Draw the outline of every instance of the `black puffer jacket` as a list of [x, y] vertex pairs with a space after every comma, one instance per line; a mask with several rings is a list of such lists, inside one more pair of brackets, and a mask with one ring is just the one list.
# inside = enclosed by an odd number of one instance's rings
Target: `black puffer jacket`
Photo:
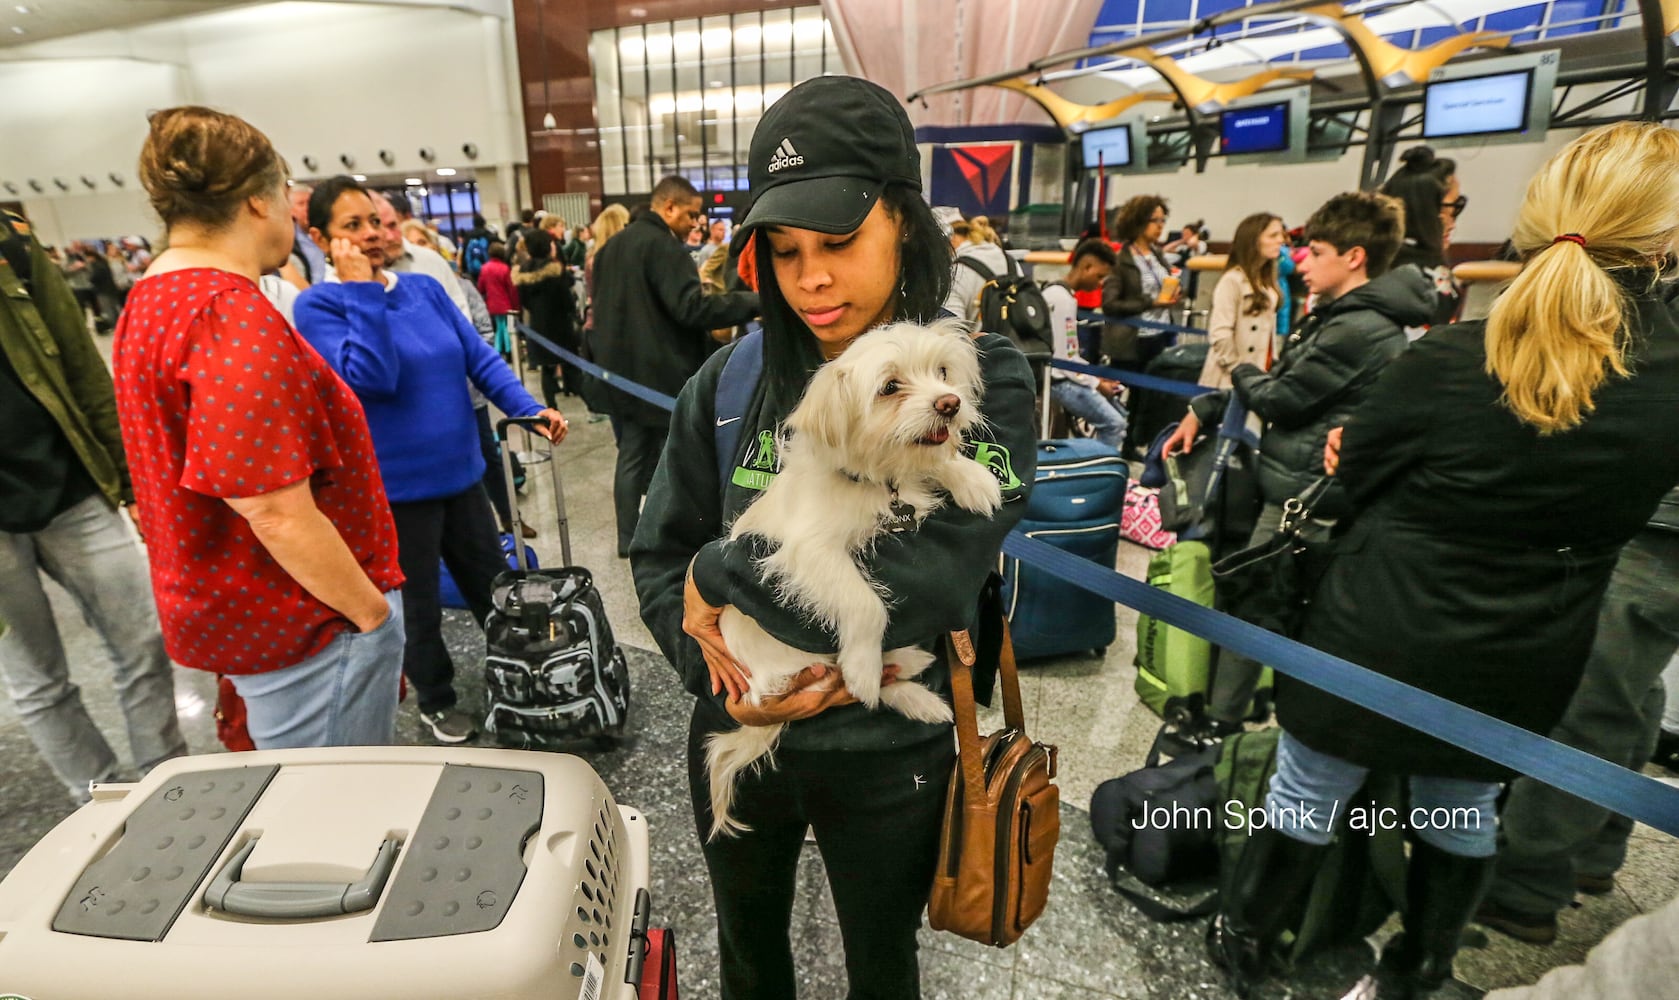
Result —
[[[1280, 504], [1297, 495], [1323, 474], [1323, 454], [1329, 430], [1342, 425], [1368, 394], [1381, 370], [1408, 346], [1403, 327], [1429, 323], [1436, 305], [1435, 288], [1415, 268], [1397, 268], [1335, 300], [1320, 304], [1286, 340], [1280, 357], [1269, 373], [1252, 364], [1238, 365], [1232, 372], [1234, 391], [1243, 404], [1267, 423], [1260, 442], [1259, 483], [1265, 502]], [[1198, 397], [1192, 405], [1203, 426], [1214, 426], [1228, 397], [1228, 391]], [[1336, 485], [1315, 508], [1319, 517], [1337, 517], [1344, 502]]]

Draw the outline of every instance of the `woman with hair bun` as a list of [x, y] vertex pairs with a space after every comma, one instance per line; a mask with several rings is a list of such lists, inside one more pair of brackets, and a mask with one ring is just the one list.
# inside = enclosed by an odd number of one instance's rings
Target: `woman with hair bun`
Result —
[[[1331, 432], [1324, 465], [1344, 486], [1351, 512], [1338, 523], [1328, 563], [1306, 611], [1301, 642], [1535, 733], [1549, 733], [1562, 717], [1583, 673], [1609, 578], [1623, 545], [1639, 532], [1679, 477], [1679, 321], [1658, 292], [1659, 271], [1679, 238], [1679, 134], [1658, 123], [1627, 122], [1588, 132], [1551, 157], [1529, 184], [1514, 234], [1525, 265], [1486, 320], [1433, 329], [1390, 363], [1344, 427]], [[1450, 979], [1460, 934], [1487, 889], [1498, 848], [1497, 800], [1511, 770], [1295, 680], [1280, 676], [1276, 690], [1282, 734], [1266, 804], [1272, 826], [1254, 832], [1223, 896], [1208, 944], [1242, 996], [1263, 974], [1278, 933], [1328, 851], [1337, 803], [1349, 803], [1371, 768], [1409, 776], [1413, 822], [1403, 937], [1387, 947], [1382, 964], [1404, 998], [1430, 996]]]
[[1453, 321], [1463, 298], [1445, 254], [1458, 218], [1469, 200], [1462, 195], [1454, 160], [1438, 157], [1429, 146], [1414, 146], [1401, 155], [1402, 164], [1381, 188], [1382, 193], [1401, 200], [1405, 211], [1405, 240], [1394, 262], [1395, 267], [1408, 265], [1416, 267], [1433, 282], [1439, 300], [1432, 325], [1443, 325]]
[[243, 120], [202, 107], [176, 107], [154, 113], [140, 159], [140, 178], [167, 230], [167, 245], [133, 289], [115, 337], [114, 364], [119, 416], [167, 650], [176, 663], [229, 676], [246, 706], [250, 735], [258, 749], [392, 743], [404, 633], [396, 536], [363, 411], [354, 393], [263, 297], [257, 278], [285, 263], [293, 245], [284, 164], [265, 135]]

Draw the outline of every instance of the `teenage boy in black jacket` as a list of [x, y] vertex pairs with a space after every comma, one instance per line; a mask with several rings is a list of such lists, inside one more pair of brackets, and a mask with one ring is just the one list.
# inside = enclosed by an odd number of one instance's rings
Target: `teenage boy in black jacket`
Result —
[[[705, 296], [684, 241], [702, 216], [700, 194], [685, 178], [672, 175], [661, 180], [652, 193], [651, 206], [604, 246], [595, 257], [594, 330], [591, 341], [600, 366], [640, 384], [675, 397], [716, 346], [708, 331], [747, 322], [759, 313], [759, 298], [753, 291]], [[670, 415], [654, 405], [619, 392], [611, 400], [620, 436], [614, 487], [619, 557], [626, 557], [639, 517], [639, 510], [668, 437]]]
[[[1331, 430], [1341, 426], [1367, 395], [1384, 367], [1408, 346], [1404, 328], [1429, 323], [1435, 307], [1433, 286], [1415, 267], [1389, 268], [1404, 238], [1401, 208], [1397, 200], [1365, 191], [1335, 195], [1312, 215], [1304, 228], [1311, 252], [1299, 267], [1308, 289], [1318, 297], [1316, 306], [1285, 341], [1276, 364], [1268, 372], [1250, 363], [1233, 369], [1234, 389], [1197, 396], [1175, 435], [1164, 446], [1167, 457], [1190, 450], [1202, 426], [1216, 426], [1232, 391], [1245, 407], [1264, 421], [1257, 476], [1264, 505], [1249, 544], [1256, 545], [1276, 535], [1285, 502], [1300, 495], [1323, 474], [1324, 446]], [[1239, 730], [1262, 674], [1261, 664], [1221, 649], [1209, 696], [1209, 735], [1222, 736]], [[1332, 482], [1317, 505], [1306, 530], [1326, 537], [1342, 501], [1339, 485]]]

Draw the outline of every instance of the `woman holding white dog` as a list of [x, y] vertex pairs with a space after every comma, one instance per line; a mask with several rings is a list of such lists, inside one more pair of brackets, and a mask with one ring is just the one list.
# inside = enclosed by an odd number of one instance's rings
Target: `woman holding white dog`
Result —
[[[735, 348], [719, 352], [684, 386], [630, 553], [644, 620], [696, 699], [688, 752], [690, 787], [718, 914], [723, 999], [794, 997], [795, 963], [789, 937], [799, 857], [807, 827], [813, 829], [826, 866], [845, 945], [850, 998], [918, 998], [916, 934], [932, 883], [942, 812], [956, 755], [949, 724], [917, 722], [884, 707], [871, 711], [819, 666], [799, 674], [786, 694], [753, 704], [743, 698], [753, 664], [734, 661], [716, 624], [725, 607], [734, 607], [779, 640], [798, 649], [832, 653], [838, 645], [834, 631], [817, 625], [760, 576], [756, 539], [727, 540], [727, 527], [776, 476], [783, 424], [818, 369], [874, 328], [900, 321], [927, 323], [938, 317], [951, 281], [951, 250], [920, 193], [920, 165], [911, 124], [896, 99], [879, 87], [855, 78], [823, 77], [797, 86], [766, 112], [752, 140], [749, 169], [756, 202], [737, 230], [745, 271], [755, 266], [763, 308], [763, 359], [742, 416], [719, 415], [719, 387]], [[989, 517], [949, 503], [877, 540], [862, 562], [884, 596], [890, 619], [882, 648], [931, 647], [942, 633], [971, 626], [980, 589], [996, 561], [1001, 541], [1018, 519], [1034, 473], [1033, 384], [1026, 361], [1003, 337], [980, 334], [978, 398], [984, 422], [967, 447], [1000, 481], [1004, 506]], [[786, 723], [773, 762], [740, 778], [731, 809], [748, 831], [714, 838], [704, 751], [706, 738], [738, 727]], [[948, 671], [941, 659], [915, 680], [947, 697]], [[866, 390], [886, 397], [898, 391], [888, 372]], [[718, 462], [719, 440], [736, 442], [726, 462]], [[888, 662], [881, 680], [892, 684], [898, 670]], [[879, 448], [905, 447], [882, 436]]]

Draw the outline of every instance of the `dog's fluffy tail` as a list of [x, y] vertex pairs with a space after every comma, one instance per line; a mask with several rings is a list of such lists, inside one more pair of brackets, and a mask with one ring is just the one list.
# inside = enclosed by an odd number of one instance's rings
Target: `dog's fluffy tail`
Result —
[[707, 739], [706, 752], [712, 814], [713, 818], [708, 840], [713, 840], [722, 835], [735, 836], [752, 828], [732, 817], [732, 809], [737, 781], [743, 772], [755, 766], [772, 754], [783, 728], [780, 723], [766, 726], [744, 726], [734, 732], [714, 734]]

